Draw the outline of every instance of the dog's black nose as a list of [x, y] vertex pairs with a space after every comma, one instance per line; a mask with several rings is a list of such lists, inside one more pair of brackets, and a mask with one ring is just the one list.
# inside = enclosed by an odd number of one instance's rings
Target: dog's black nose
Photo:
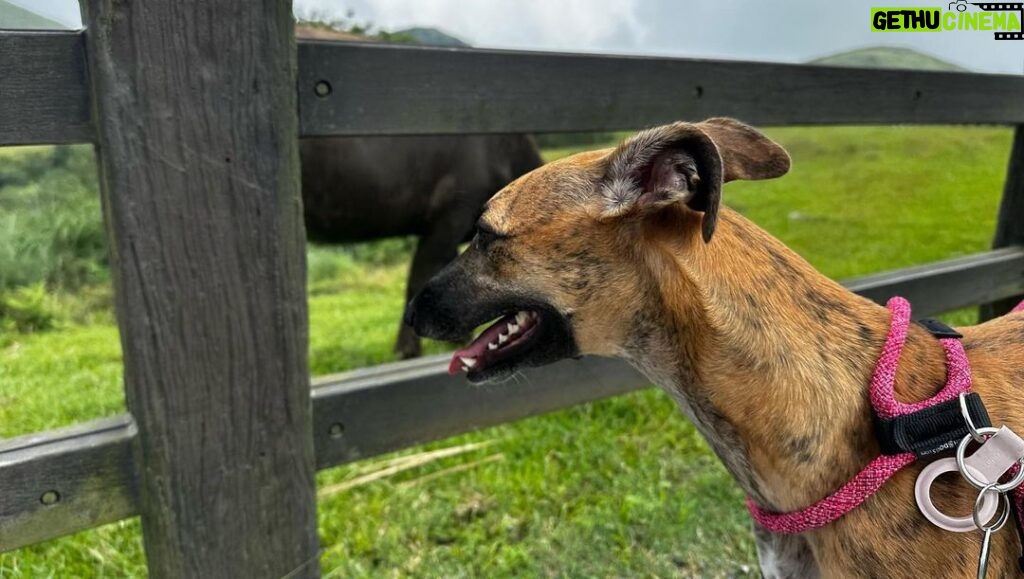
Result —
[[455, 304], [464, 303], [464, 300], [459, 300], [456, 294], [438, 292], [432, 282], [417, 293], [409, 302], [403, 314], [403, 323], [412, 329], [418, 336], [442, 340], [457, 340], [470, 330], [459, 329], [459, 316], [455, 315]]

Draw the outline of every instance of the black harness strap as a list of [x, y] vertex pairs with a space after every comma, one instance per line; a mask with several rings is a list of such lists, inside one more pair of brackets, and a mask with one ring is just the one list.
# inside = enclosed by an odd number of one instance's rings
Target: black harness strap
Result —
[[[890, 419], [875, 418], [875, 432], [883, 455], [893, 455], [912, 452], [919, 457], [927, 457], [954, 449], [961, 440], [970, 433], [962, 415], [959, 398], [954, 399], [905, 415]], [[965, 398], [972, 422], [979, 428], [991, 426], [991, 422], [980, 396], [972, 391]]]
[[[874, 415], [875, 432], [882, 454], [893, 455], [912, 452], [918, 457], [927, 457], [951, 450], [970, 432], [962, 414], [959, 399], [954, 399], [908, 414], [886, 420]], [[991, 421], [979, 394], [973, 392], [966, 395], [965, 400], [971, 420], [977, 428], [991, 426]], [[918, 322], [938, 339], [960, 339], [962, 335], [938, 320], [925, 319]]]
[[935, 337], [939, 339], [952, 338], [959, 339], [963, 337], [961, 334], [941, 321], [930, 318], [925, 318], [917, 321]]

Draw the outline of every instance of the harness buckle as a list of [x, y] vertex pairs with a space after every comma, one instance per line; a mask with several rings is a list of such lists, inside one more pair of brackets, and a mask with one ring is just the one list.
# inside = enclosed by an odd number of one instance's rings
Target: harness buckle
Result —
[[959, 339], [963, 337], [960, 333], [944, 323], [938, 320], [930, 318], [924, 318], [917, 321], [935, 337], [939, 339], [946, 339], [950, 338], [955, 339]]
[[888, 419], [884, 419], [874, 415], [875, 432], [882, 454], [893, 455], [912, 452], [919, 457], [925, 457], [955, 449], [958, 443], [966, 436], [972, 435], [977, 429], [991, 427], [991, 422], [979, 393], [971, 392], [956, 398], [907, 414]]

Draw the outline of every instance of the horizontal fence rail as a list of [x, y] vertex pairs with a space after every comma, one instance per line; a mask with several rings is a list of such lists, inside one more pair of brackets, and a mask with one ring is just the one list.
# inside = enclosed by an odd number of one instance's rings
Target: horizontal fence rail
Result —
[[755, 62], [454, 49], [348, 43], [305, 42], [299, 45], [300, 122], [302, 135], [359, 134], [522, 132], [561, 132], [630, 129], [681, 120], [698, 120], [713, 116], [734, 116], [754, 125], [934, 123], [1024, 123], [1024, 76], [902, 70], [863, 69]]
[[1024, 260], [1019, 247], [1010, 247], [953, 259], [861, 277], [846, 283], [847, 288], [878, 303], [883, 303], [891, 297], [897, 295], [907, 297], [913, 305], [915, 317], [921, 317], [1024, 294]]
[[[500, 385], [470, 386], [462, 376], [447, 376], [444, 355], [390, 364], [317, 379], [313, 383], [313, 415], [317, 468], [326, 468], [458, 434], [644, 388], [648, 381], [625, 364], [612, 359], [588, 358], [580, 361], [566, 360], [545, 368], [525, 370], [523, 380]], [[137, 486], [131, 449], [136, 430], [129, 417], [125, 416], [0, 442], [0, 552], [137, 515]], [[1014, 247], [846, 281], [847, 288], [881, 303], [894, 295], [903, 295], [915, 304], [915, 316], [925, 316], [1024, 293], [1024, 248]]]
[[[298, 45], [300, 134], [304, 136], [469, 133], [593, 131], [636, 128], [683, 119], [695, 120], [725, 114], [759, 125], [801, 124], [948, 123], [1024, 124], [1024, 76], [924, 71], [866, 69], [753, 62], [439, 48], [359, 42], [300, 41]], [[0, 32], [0, 145], [87, 142], [93, 139], [82, 33]]]
[[0, 32], [0, 145], [15, 144], [92, 142], [94, 135], [92, 124], [84, 37], [81, 33], [61, 32]]
[[116, 521], [136, 515], [138, 502], [135, 465], [132, 454], [132, 442], [137, 432], [130, 416], [119, 416], [0, 442], [0, 552], [32, 544], [58, 536]]

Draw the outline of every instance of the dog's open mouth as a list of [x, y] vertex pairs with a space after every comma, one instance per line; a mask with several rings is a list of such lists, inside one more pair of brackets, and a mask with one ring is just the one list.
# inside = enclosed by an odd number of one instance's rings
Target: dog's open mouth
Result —
[[448, 369], [450, 374], [464, 373], [469, 383], [499, 382], [512, 377], [521, 368], [541, 366], [580, 355], [574, 338], [572, 322], [574, 314], [571, 310], [564, 313], [552, 305], [530, 296], [487, 296], [482, 300], [452, 291], [445, 293], [427, 287], [410, 304], [407, 316], [420, 336], [449, 341], [459, 341], [476, 328], [486, 324], [486, 328], [468, 345], [453, 354]]
[[481, 332], [470, 344], [455, 353], [449, 366], [449, 374], [457, 374], [461, 372], [477, 374], [500, 362], [505, 362], [523, 354], [536, 339], [541, 322], [541, 316], [536, 312], [523, 310], [512, 315], [504, 316]]
[[514, 358], [525, 354], [535, 342], [538, 335], [537, 331], [542, 323], [542, 317], [537, 311], [521, 310], [514, 314], [503, 316], [486, 329], [466, 347], [454, 353], [448, 368], [449, 374], [456, 374], [463, 371], [471, 375], [481, 373], [497, 363], [510, 361]]

